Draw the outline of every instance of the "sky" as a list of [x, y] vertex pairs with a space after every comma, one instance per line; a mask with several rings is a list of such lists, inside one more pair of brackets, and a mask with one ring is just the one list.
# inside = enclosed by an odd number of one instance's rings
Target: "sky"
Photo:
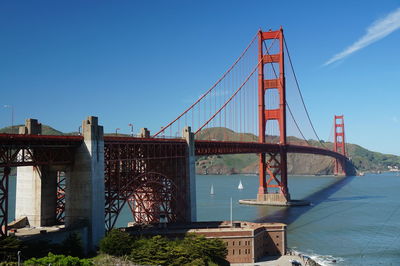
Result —
[[0, 127], [10, 126], [12, 109], [3, 105], [14, 106], [14, 124], [22, 124], [26, 118], [36, 118], [43, 123], [65, 132], [77, 131], [81, 121], [90, 115], [98, 116], [107, 133], [119, 128], [122, 133], [130, 133], [129, 123], [133, 123], [135, 131], [144, 126], [154, 131], [173, 119], [212, 85], [238, 56], [260, 28], [264, 30], [283, 28], [305, 101], [317, 132], [323, 140], [329, 138], [334, 115], [344, 114], [347, 142], [355, 143], [374, 151], [400, 155], [400, 51], [400, 1], [389, 0], [375, 1], [232, 1], [122, 1], [0, 1]]

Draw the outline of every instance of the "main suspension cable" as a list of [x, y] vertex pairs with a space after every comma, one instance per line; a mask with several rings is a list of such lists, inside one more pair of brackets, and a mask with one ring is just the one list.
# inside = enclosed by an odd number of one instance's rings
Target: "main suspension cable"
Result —
[[204, 98], [221, 82], [231, 71], [243, 57], [254, 42], [255, 41], [258, 34], [257, 32], [249, 44], [246, 48], [233, 64], [221, 77], [211, 88], [207, 90], [207, 92], [203, 94], [200, 98], [182, 113], [175, 119], [166, 126], [164, 127], [155, 134], [152, 136], [155, 137], [158, 135], [173, 124], [190, 110], [196, 105]]
[[284, 44], [285, 48], [288, 55], [289, 62], [293, 73], [297, 88], [298, 91], [304, 108], [308, 119], [312, 129], [320, 144], [326, 148], [327, 148], [322, 142], [317, 133], [314, 127], [312, 122], [307, 108], [305, 104], [303, 96], [301, 92], [299, 84], [296, 73], [295, 72], [291, 58], [287, 44], [286, 40], [283, 36]]
[[258, 68], [259, 64], [263, 61], [261, 60], [260, 60], [252, 71], [241, 85], [232, 95], [220, 108], [217, 112], [206, 121], [195, 133], [196, 134], [202, 130], [206, 125], [224, 109], [227, 105], [237, 94], [244, 86], [255, 72]]

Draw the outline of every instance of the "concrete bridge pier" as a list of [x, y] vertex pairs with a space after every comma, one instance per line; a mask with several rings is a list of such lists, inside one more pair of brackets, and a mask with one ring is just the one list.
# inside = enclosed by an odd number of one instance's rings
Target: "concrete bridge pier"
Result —
[[56, 222], [56, 204], [57, 182], [57, 172], [47, 166], [33, 167], [34, 166], [17, 167], [17, 185], [15, 217], [18, 218], [26, 216], [30, 226], [36, 227], [47, 226], [53, 226]]
[[[87, 227], [87, 240], [84, 235], [82, 241], [86, 244], [86, 251], [94, 250], [105, 233], [105, 211], [104, 168], [104, 150], [103, 127], [98, 125], [98, 121], [97, 117], [88, 117], [82, 124], [82, 128], [84, 140], [81, 146], [77, 148], [75, 153], [74, 164], [69, 166], [59, 166], [55, 165], [47, 166], [26, 166], [17, 168], [17, 180], [16, 207], [15, 216], [18, 218], [26, 216], [31, 227], [52, 226], [56, 224], [57, 192], [57, 176], [59, 170], [65, 172], [66, 181], [65, 192], [65, 225], [66, 229], [73, 229], [81, 227]], [[41, 124], [35, 119], [28, 119], [23, 127], [20, 128], [20, 134], [32, 134], [37, 135], [42, 133]]]
[[[30, 226], [35, 227], [55, 225], [56, 219], [56, 202], [57, 180], [57, 172], [55, 169], [48, 166], [26, 166], [17, 168], [16, 188], [16, 202], [15, 217], [18, 218], [27, 216]], [[40, 135], [42, 132], [41, 124], [35, 119], [26, 119], [25, 126], [19, 127], [19, 134], [23, 134]]]
[[190, 209], [186, 212], [188, 216], [186, 220], [194, 222], [197, 220], [196, 199], [196, 186], [195, 179], [196, 175], [195, 170], [195, 163], [196, 159], [195, 154], [195, 147], [194, 134], [191, 130], [191, 127], [187, 126], [183, 130], [182, 135], [186, 142], [188, 147], [187, 152], [187, 167], [186, 165], [187, 173], [187, 181], [188, 181], [187, 185], [186, 194], [189, 201], [187, 205]]
[[104, 138], [103, 127], [98, 125], [98, 117], [90, 116], [82, 122], [82, 133], [85, 140], [75, 153], [74, 165], [66, 172], [65, 214], [65, 224], [66, 228], [72, 228], [76, 226], [84, 225], [88, 225], [88, 250], [94, 250], [105, 233], [105, 213], [104, 158]]

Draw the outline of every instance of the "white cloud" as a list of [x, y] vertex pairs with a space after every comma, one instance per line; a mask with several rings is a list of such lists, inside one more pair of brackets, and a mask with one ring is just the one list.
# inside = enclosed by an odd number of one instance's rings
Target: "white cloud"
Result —
[[394, 123], [398, 123], [399, 122], [399, 118], [398, 120], [397, 116], [394, 116], [393, 115], [392, 120]]
[[366, 30], [366, 34], [357, 41], [351, 45], [341, 52], [335, 55], [322, 65], [326, 66], [344, 58], [357, 51], [385, 37], [390, 34], [394, 31], [400, 28], [400, 7], [395, 10], [384, 17], [373, 22]]

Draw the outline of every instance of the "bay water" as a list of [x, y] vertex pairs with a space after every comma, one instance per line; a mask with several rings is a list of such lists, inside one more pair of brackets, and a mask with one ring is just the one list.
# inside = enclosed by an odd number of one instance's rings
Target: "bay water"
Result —
[[[359, 177], [309, 176], [289, 176], [289, 189], [292, 199], [301, 199], [311, 201], [311, 206], [295, 207], [251, 206], [239, 204], [239, 199], [251, 199], [256, 197], [258, 186], [258, 175], [200, 175], [196, 176], [197, 206], [197, 217], [199, 221], [230, 220], [230, 203], [231, 197], [233, 204], [233, 220], [239, 220], [265, 222], [282, 222], [288, 224], [287, 238], [288, 242], [288, 247], [311, 257], [324, 265], [400, 265], [400, 177], [395, 173], [384, 173], [380, 174], [369, 174]], [[15, 194], [15, 177], [10, 177], [10, 220], [14, 218]], [[125, 208], [118, 219], [117, 226], [126, 226], [127, 222], [132, 220], [129, 208]], [[241, 180], [244, 189], [239, 190], [238, 185]], [[214, 195], [210, 195], [211, 185], [214, 189]]]

